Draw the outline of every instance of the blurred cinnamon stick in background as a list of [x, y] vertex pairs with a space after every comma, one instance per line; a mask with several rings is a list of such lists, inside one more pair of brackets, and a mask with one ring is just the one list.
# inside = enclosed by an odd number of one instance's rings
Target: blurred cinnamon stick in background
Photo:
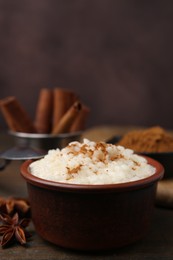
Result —
[[58, 123], [54, 127], [52, 131], [52, 134], [66, 133], [69, 132], [70, 129], [74, 121], [77, 117], [80, 111], [82, 106], [80, 102], [78, 101], [76, 101], [67, 111], [62, 117]]
[[38, 133], [47, 133], [51, 132], [52, 122], [53, 104], [53, 91], [50, 89], [44, 88], [40, 90], [39, 96], [36, 109], [35, 122], [35, 124], [34, 124], [36, 128]]
[[67, 111], [77, 99], [77, 97], [75, 93], [69, 90], [60, 88], [55, 88], [53, 91], [53, 101], [54, 105], [53, 110], [53, 128], [55, 128], [58, 124], [64, 115]]
[[13, 95], [4, 99], [0, 100], [0, 107], [3, 115], [8, 126], [12, 131], [21, 132], [32, 133], [37, 132], [35, 127], [26, 111], [24, 109]]
[[158, 182], [157, 188], [156, 199], [156, 204], [159, 206], [170, 208], [172, 208], [173, 210], [173, 179], [171, 178], [167, 178], [169, 179], [164, 179]]
[[82, 105], [81, 109], [73, 123], [70, 129], [70, 132], [75, 132], [84, 130], [86, 126], [86, 123], [90, 110], [87, 106], [83, 105]]

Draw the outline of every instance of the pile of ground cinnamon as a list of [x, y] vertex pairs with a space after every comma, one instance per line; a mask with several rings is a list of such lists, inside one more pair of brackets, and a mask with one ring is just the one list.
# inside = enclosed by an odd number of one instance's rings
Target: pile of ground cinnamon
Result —
[[125, 135], [124, 135], [122, 139], [117, 143], [115, 144], [121, 145], [127, 148], [133, 149], [136, 152], [173, 152], [173, 136], [165, 130], [162, 128], [158, 126], [150, 128], [143, 130], [138, 130], [129, 132]]

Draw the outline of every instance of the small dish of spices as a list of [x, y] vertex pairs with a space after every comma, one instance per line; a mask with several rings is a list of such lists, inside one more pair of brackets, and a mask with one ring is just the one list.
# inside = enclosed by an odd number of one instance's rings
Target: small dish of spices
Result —
[[153, 126], [155, 127], [148, 128], [141, 130], [134, 130], [129, 132], [122, 137], [116, 138], [114, 139], [116, 144], [116, 145], [120, 145], [133, 150], [137, 153], [144, 155], [146, 155], [158, 161], [163, 165], [165, 169], [165, 173], [164, 178], [169, 178], [173, 177], [173, 135], [169, 132], [159, 126]]

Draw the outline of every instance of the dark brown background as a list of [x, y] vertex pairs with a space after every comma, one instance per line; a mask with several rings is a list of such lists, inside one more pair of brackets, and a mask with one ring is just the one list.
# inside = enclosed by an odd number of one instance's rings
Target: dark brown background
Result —
[[[99, 124], [122, 124], [153, 125], [158, 124], [168, 128], [173, 128], [172, 112], [173, 84], [173, 37], [172, 33], [173, 25], [173, 1], [153, 0], [130, 0], [28, 0], [0, 0], [0, 99], [10, 95], [15, 95], [33, 118], [39, 90], [43, 87], [52, 87], [59, 86], [72, 89], [78, 93], [83, 101], [90, 107], [92, 111], [88, 122], [88, 126]], [[5, 126], [2, 116], [0, 116], [0, 124]]]

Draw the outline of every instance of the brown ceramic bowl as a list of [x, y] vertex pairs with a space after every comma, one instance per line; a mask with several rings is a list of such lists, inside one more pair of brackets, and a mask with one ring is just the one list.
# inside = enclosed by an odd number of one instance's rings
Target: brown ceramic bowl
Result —
[[98, 185], [89, 185], [69, 184], [44, 180], [34, 176], [29, 171], [29, 166], [32, 160], [25, 161], [21, 167], [21, 175], [26, 179], [31, 207], [33, 223], [37, 232], [42, 238], [59, 246], [72, 249], [83, 250], [106, 250], [124, 246], [143, 238], [146, 234], [150, 225], [155, 200], [156, 190], [158, 180], [162, 178], [164, 170], [161, 164], [151, 158], [147, 158], [148, 163], [156, 167], [156, 172], [151, 176], [142, 180], [120, 184]]

